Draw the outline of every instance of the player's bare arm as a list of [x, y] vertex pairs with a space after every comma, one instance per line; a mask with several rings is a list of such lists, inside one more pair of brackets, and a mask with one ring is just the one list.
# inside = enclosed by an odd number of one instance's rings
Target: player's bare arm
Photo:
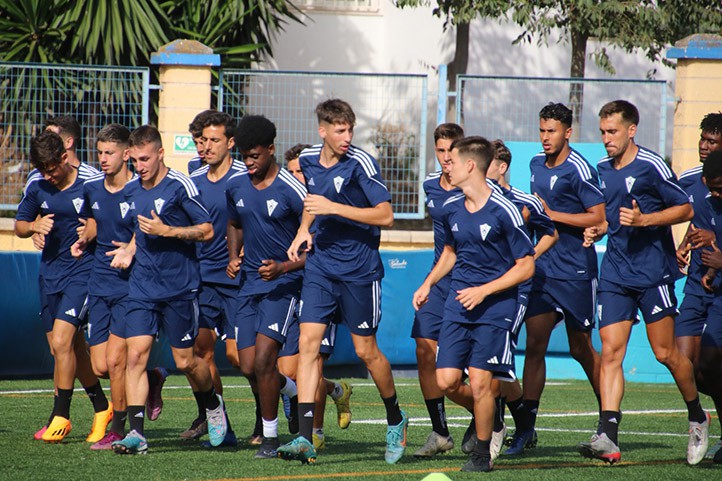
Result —
[[21, 238], [27, 238], [32, 236], [35, 234], [47, 235], [51, 232], [55, 221], [53, 220], [54, 214], [47, 214], [49, 215], [43, 216], [36, 220], [31, 222], [27, 221], [17, 220], [15, 224], [15, 235]]
[[225, 272], [230, 279], [235, 279], [239, 272], [242, 261], [243, 233], [241, 226], [236, 221], [229, 220], [227, 226], [226, 238], [229, 255], [229, 262]]
[[535, 269], [533, 256], [529, 255], [516, 260], [514, 266], [498, 278], [488, 283], [478, 286], [471, 287], [457, 291], [457, 295], [455, 299], [461, 303], [467, 310], [471, 310], [483, 302], [487, 297], [504, 291], [522, 283], [531, 278], [534, 274]]
[[637, 227], [664, 226], [672, 225], [691, 220], [694, 214], [692, 205], [688, 203], [669, 207], [658, 212], [642, 213], [635, 199], [632, 199], [632, 208], [628, 208], [624, 207], [620, 208], [619, 217], [620, 224], [624, 226]]
[[390, 202], [383, 202], [373, 207], [355, 207], [350, 205], [335, 203], [320, 195], [308, 194], [304, 201], [304, 208], [309, 214], [316, 215], [336, 215], [353, 221], [375, 226], [384, 227], [393, 227], [393, 212]]
[[179, 227], [175, 227], [164, 224], [158, 215], [152, 209], [150, 219], [138, 214], [139, 227], [142, 233], [163, 237], [176, 238], [181, 240], [197, 242], [205, 242], [210, 241], [213, 237], [213, 231], [212, 224], [209, 222], [191, 226]]
[[535, 193], [534, 195], [539, 199], [543, 206], [545, 211], [552, 221], [565, 224], [573, 227], [584, 228], [595, 226], [600, 224], [605, 221], [605, 204], [601, 203], [590, 207], [584, 212], [574, 214], [551, 210], [545, 200]]
[[428, 301], [428, 296], [431, 288], [452, 270], [457, 258], [455, 250], [449, 245], [445, 245], [443, 250], [436, 264], [424, 281], [414, 294], [412, 298], [412, 303], [416, 311]]
[[[313, 214], [304, 208], [299, 229], [287, 252], [290, 261], [295, 262], [299, 261], [301, 258], [301, 251], [308, 252], [311, 250], [313, 242], [313, 237], [310, 232], [310, 227], [315, 219], [315, 214]], [[305, 248], [301, 248], [305, 245]]]

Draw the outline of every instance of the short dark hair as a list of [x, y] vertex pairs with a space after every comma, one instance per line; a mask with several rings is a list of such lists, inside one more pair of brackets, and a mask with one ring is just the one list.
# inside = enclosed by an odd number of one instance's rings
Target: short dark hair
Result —
[[573, 120], [573, 111], [561, 103], [556, 103], [550, 102], [540, 110], [539, 115], [540, 120], [556, 120], [558, 121], [567, 127], [571, 127]]
[[307, 148], [311, 147], [313, 146], [309, 144], [305, 144], [299, 143], [288, 149], [284, 154], [284, 158], [286, 162], [290, 161], [300, 156], [302, 151]]
[[599, 110], [599, 117], [602, 119], [613, 115], [619, 113], [624, 121], [630, 124], [639, 125], [640, 118], [638, 109], [631, 102], [624, 100], [616, 100], [607, 103]]
[[211, 115], [212, 115], [218, 111], [210, 109], [209, 110], [205, 110], [197, 114], [189, 125], [189, 131], [194, 138], [202, 136], [202, 131], [204, 127], [204, 123], [206, 118]]
[[505, 144], [502, 139], [496, 139], [491, 142], [492, 149], [494, 150], [494, 160], [498, 160], [509, 165], [511, 164], [512, 156], [511, 152]]
[[714, 179], [722, 178], [722, 151], [712, 151], [706, 158], [702, 168], [702, 174], [704, 178], [709, 180]]
[[97, 138], [97, 142], [109, 142], [119, 144], [127, 147], [129, 144], [130, 130], [123, 125], [116, 123], [112, 123], [102, 128], [98, 133]]
[[488, 169], [489, 165], [493, 158], [494, 152], [491, 144], [486, 138], [479, 136], [471, 136], [456, 140], [451, 144], [451, 149], [458, 149], [459, 155], [472, 157], [478, 169], [485, 175]]
[[129, 147], [140, 147], [151, 143], [155, 144], [157, 148], [162, 148], [162, 139], [157, 127], [150, 125], [144, 125], [132, 131], [129, 137]]
[[708, 113], [702, 120], [700, 124], [700, 129], [704, 132], [708, 132], [714, 134], [722, 134], [722, 112], [716, 112]]
[[50, 131], [43, 131], [31, 140], [30, 147], [30, 161], [34, 168], [42, 172], [46, 170], [51, 166], [62, 163], [62, 157], [66, 152], [63, 139], [57, 133]]
[[324, 122], [332, 124], [347, 124], [351, 126], [355, 125], [356, 119], [355, 113], [349, 103], [340, 99], [329, 99], [318, 104], [315, 110], [319, 123]]
[[268, 147], [274, 143], [276, 135], [276, 128], [274, 124], [264, 116], [260, 115], [246, 115], [240, 119], [235, 129], [234, 138], [236, 147], [242, 151], [246, 151], [254, 148], [258, 146]]
[[80, 125], [74, 117], [70, 116], [57, 116], [46, 119], [45, 124], [45, 129], [52, 126], [57, 127], [62, 138], [63, 137], [71, 137], [73, 140], [73, 149], [77, 149], [82, 136], [82, 130]]
[[453, 141], [464, 137], [464, 132], [463, 128], [459, 125], [455, 123], [442, 123], [436, 127], [433, 133], [434, 142], [436, 143], [439, 139], [447, 139]]
[[236, 124], [234, 120], [230, 114], [224, 112], [214, 111], [205, 111], [210, 113], [203, 117], [201, 132], [205, 127], [214, 126], [224, 126], [224, 135], [229, 139], [233, 137]]

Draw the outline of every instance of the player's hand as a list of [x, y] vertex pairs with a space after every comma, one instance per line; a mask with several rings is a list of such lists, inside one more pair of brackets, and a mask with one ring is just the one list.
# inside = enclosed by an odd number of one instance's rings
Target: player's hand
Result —
[[603, 225], [587, 227], [584, 231], [583, 236], [584, 239], [583, 244], [584, 247], [591, 247], [595, 243], [599, 241], [606, 233], [606, 224]]
[[641, 211], [635, 199], [632, 199], [632, 208], [621, 207], [619, 210], [619, 220], [620, 224], [624, 226], [639, 227], [643, 227], [644, 225], [643, 221], [644, 215]]
[[710, 249], [703, 249], [701, 252], [701, 260], [704, 265], [713, 269], [722, 269], [722, 252], [717, 246], [715, 242], [713, 242], [710, 247]]
[[681, 272], [686, 274], [690, 263], [690, 258], [691, 246], [689, 243], [683, 242], [676, 251], [676, 258], [678, 267]]
[[76, 229], [77, 234], [79, 238], [84, 234], [86, 227], [87, 223], [87, 219], [80, 218], [77, 220], [81, 223], [80, 224]]
[[116, 241], [112, 241], [112, 244], [117, 247], [116, 249], [106, 252], [106, 256], [111, 256], [113, 258], [110, 264], [112, 268], [123, 269], [127, 269], [132, 263], [134, 255], [134, 249], [130, 248], [128, 243], [125, 243]]
[[549, 207], [545, 200], [541, 197], [535, 192], [534, 195], [541, 203], [545, 212], [549, 218], [550, 217], [553, 221], [553, 213], [556, 212], [549, 208]]
[[242, 260], [239, 256], [239, 258], [231, 259], [228, 264], [226, 270], [227, 276], [231, 279], [235, 279], [239, 272]]
[[461, 303], [463, 307], [470, 311], [483, 302], [487, 296], [486, 289], [482, 286], [476, 286], [467, 288], [457, 291], [457, 295], [455, 299]]
[[258, 270], [260, 277], [265, 281], [270, 281], [278, 278], [281, 274], [285, 273], [286, 269], [283, 262], [277, 262], [273, 260], [267, 259], [262, 261], [262, 266]]
[[424, 283], [417, 289], [412, 298], [412, 305], [417, 312], [428, 300], [429, 294], [431, 289]]
[[717, 287], [713, 284], [716, 278], [717, 272], [715, 269], [708, 269], [708, 271], [703, 275], [701, 279], [701, 283], [704, 289], [709, 292], [714, 292]]
[[690, 228], [687, 237], [687, 239], [692, 249], [696, 249], [704, 247], [711, 246], [715, 242], [716, 238], [715, 233], [704, 229], [697, 228], [692, 224], [690, 224]]
[[161, 236], [169, 231], [170, 227], [164, 224], [160, 218], [155, 212], [154, 210], [151, 210], [151, 218], [148, 218], [141, 215], [137, 216], [141, 232], [151, 235]]
[[[306, 230], [299, 230], [291, 245], [287, 251], [287, 254], [291, 262], [295, 262], [299, 261], [301, 257], [299, 252], [308, 252], [311, 250], [313, 243], [313, 236]], [[301, 247], [305, 244], [305, 248]]]
[[304, 208], [309, 214], [316, 215], [330, 215], [335, 213], [335, 203], [323, 196], [315, 194], [308, 194], [304, 200]]
[[73, 257], [77, 259], [81, 258], [87, 247], [87, 239], [81, 237], [71, 246], [70, 250]]
[[32, 231], [38, 234], [45, 235], [50, 233], [54, 225], [54, 214], [51, 213], [41, 217], [32, 223], [31, 225]]
[[44, 249], [45, 243], [45, 235], [37, 233], [34, 233], [31, 237], [33, 245], [36, 249], [41, 251]]

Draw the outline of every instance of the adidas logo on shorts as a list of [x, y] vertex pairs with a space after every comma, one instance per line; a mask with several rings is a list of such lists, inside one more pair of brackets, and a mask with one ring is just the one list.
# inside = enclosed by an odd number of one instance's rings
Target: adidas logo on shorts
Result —
[[367, 322], [363, 322], [363, 323], [357, 326], [358, 328], [363, 329], [368, 329], [369, 327], [369, 326]]
[[268, 326], [268, 329], [273, 331], [275, 332], [279, 332], [279, 328], [278, 323], [274, 323], [274, 324]]
[[185, 334], [181, 340], [181, 342], [189, 341], [193, 340], [192, 339], [189, 333]]

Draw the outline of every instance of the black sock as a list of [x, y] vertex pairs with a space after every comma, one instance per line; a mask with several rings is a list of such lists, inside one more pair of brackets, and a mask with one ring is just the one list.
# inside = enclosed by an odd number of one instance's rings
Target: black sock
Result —
[[482, 440], [477, 437], [477, 441], [474, 450], [475, 453], [484, 458], [490, 458], [490, 440]]
[[534, 428], [536, 423], [536, 419], [540, 402], [537, 400], [530, 400], [524, 399], [523, 404], [528, 414], [528, 417], [531, 428]]
[[449, 432], [446, 420], [444, 397], [439, 398], [425, 400], [425, 402], [432, 424], [433, 431], [442, 436], [449, 437]]
[[315, 402], [305, 403], [298, 402], [299, 429], [299, 435], [303, 437], [310, 442], [312, 442], [313, 421], [315, 409]]
[[233, 431], [231, 425], [230, 417], [228, 416], [226, 406], [224, 401], [224, 405], [223, 410], [225, 414], [226, 418], [227, 426], [227, 432], [230, 433]]
[[143, 437], [144, 435], [144, 428], [145, 406], [127, 406], [127, 416], [129, 424], [130, 430], [134, 430]]
[[396, 392], [391, 397], [387, 398], [381, 398], [384, 404], [386, 409], [387, 418], [387, 422], [389, 426], [396, 426], [402, 422], [402, 418], [400, 408], [398, 402]]
[[220, 401], [213, 387], [209, 391], [203, 392], [201, 394], [203, 400], [203, 404], [205, 407], [205, 409], [212, 410], [217, 409], [220, 405]]
[[685, 401], [688, 411], [688, 421], [693, 422], [702, 423], [706, 421], [706, 415], [701, 405], [699, 399], [698, 395], [694, 400], [690, 401]]
[[146, 371], [148, 379], [149, 387], [149, 391], [152, 391], [155, 385], [159, 382], [160, 382], [160, 374], [154, 369], [147, 369]]
[[110, 431], [122, 436], [124, 435], [126, 419], [127, 419], [127, 411], [120, 411], [114, 410], [113, 414], [113, 418], [111, 422]]
[[194, 390], [193, 394], [195, 398], [197, 405], [198, 415], [196, 419], [199, 423], [206, 420], [206, 413], [204, 399], [204, 393], [200, 392], [195, 392]]
[[521, 398], [513, 401], [507, 401], [507, 405], [514, 421], [515, 429], [520, 432], [532, 429], [533, 426], [530, 421], [530, 417], [528, 411]]
[[86, 393], [91, 401], [93, 405], [94, 411], [96, 413], [104, 411], [109, 408], [109, 404], [107, 398], [104, 393], [99, 381], [95, 385], [87, 387], [84, 387]]
[[46, 426], [49, 426], [56, 414], [59, 400], [58, 399], [58, 395], [54, 393], [54, 399], [53, 408], [47, 423]]
[[494, 424], [493, 431], [499, 432], [503, 429], [504, 423], [504, 413], [505, 407], [504, 398], [498, 396], [495, 400], [495, 409]]
[[255, 426], [253, 432], [254, 436], [255, 434], [261, 435], [263, 431], [262, 428], [262, 420], [260, 408], [260, 400], [259, 396], [257, 392], [252, 392], [255, 400], [255, 409], [256, 417]]
[[73, 389], [62, 389], [58, 388], [58, 402], [56, 408], [56, 415], [69, 419], [70, 417], [69, 412], [73, 393]]
[[618, 434], [619, 424], [621, 421], [621, 412], [617, 411], [602, 411], [601, 416], [601, 431], [606, 434], [609, 439], [616, 445], [618, 445]]

